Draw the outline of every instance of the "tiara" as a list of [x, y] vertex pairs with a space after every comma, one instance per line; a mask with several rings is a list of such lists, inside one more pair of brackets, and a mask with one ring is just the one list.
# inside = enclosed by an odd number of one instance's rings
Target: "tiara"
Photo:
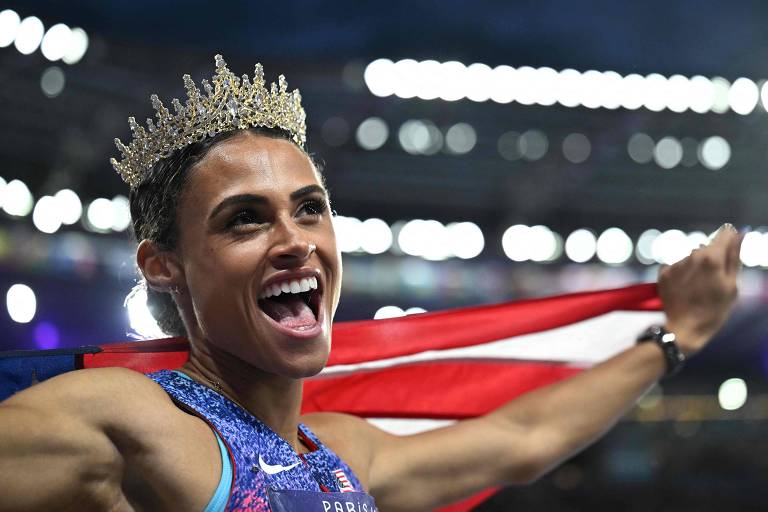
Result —
[[256, 64], [252, 82], [246, 74], [239, 78], [230, 71], [221, 55], [215, 55], [216, 71], [211, 80], [213, 85], [203, 78], [202, 84], [205, 94], [201, 92], [188, 74], [183, 77], [188, 98], [183, 106], [177, 98], [172, 100], [175, 116], [170, 112], [155, 94], [150, 97], [158, 121], [147, 118], [146, 129], [138, 124], [133, 116], [128, 119], [133, 139], [127, 146], [116, 138], [114, 142], [122, 155], [121, 161], [111, 158], [110, 162], [123, 180], [131, 187], [136, 186], [157, 161], [169, 156], [176, 150], [223, 132], [254, 127], [278, 128], [288, 132], [292, 141], [304, 149], [306, 138], [305, 112], [301, 105], [301, 97], [298, 89], [288, 93], [285, 77], [280, 75], [277, 83], [272, 83], [269, 90], [265, 87], [264, 73], [261, 64]]

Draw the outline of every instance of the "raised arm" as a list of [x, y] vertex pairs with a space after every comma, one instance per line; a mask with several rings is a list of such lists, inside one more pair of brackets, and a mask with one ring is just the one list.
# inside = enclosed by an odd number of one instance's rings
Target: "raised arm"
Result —
[[[71, 372], [40, 383], [0, 403], [0, 511], [71, 510], [132, 510], [149, 491], [140, 475], [134, 477], [136, 467], [153, 466], [148, 464], [141, 465], [153, 448], [145, 440], [155, 440], [160, 445], [182, 443], [177, 448], [185, 454], [191, 453], [194, 460], [205, 460], [204, 443], [183, 443], [179, 432], [188, 427], [187, 415], [180, 412], [156, 384], [139, 373], [119, 368], [110, 368]], [[125, 494], [127, 485], [130, 490], [141, 490], [129, 501]], [[187, 503], [176, 497], [177, 503]]]
[[[415, 436], [401, 437], [390, 436], [366, 427], [373, 450], [371, 457], [369, 481], [371, 490], [381, 508], [387, 510], [426, 510], [470, 495], [489, 486], [530, 482], [593, 442], [612, 426], [665, 373], [665, 359], [656, 343], [643, 343], [629, 349], [605, 362], [566, 381], [530, 392], [486, 416]], [[723, 325], [735, 299], [741, 237], [729, 224], [722, 228], [709, 246], [698, 249], [685, 260], [661, 270], [659, 277], [659, 290], [667, 317], [667, 327], [677, 334], [679, 347], [689, 357], [701, 349]]]
[[103, 404], [93, 400], [89, 392], [91, 384], [85, 372], [75, 372], [41, 383], [0, 403], [0, 511], [35, 510], [89, 510], [100, 506], [106, 509], [118, 509], [116, 501], [119, 496], [119, 478], [121, 474], [121, 457], [105, 432], [101, 417], [104, 412]]

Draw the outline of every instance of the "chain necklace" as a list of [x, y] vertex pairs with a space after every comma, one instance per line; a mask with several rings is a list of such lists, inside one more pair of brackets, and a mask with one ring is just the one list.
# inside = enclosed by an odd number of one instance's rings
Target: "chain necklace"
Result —
[[[201, 373], [195, 371], [195, 374], [199, 374], [208, 384], [203, 383], [203, 385], [212, 389], [217, 393], [226, 399], [234, 403], [242, 409], [252, 415], [248, 408], [225, 392], [219, 380], [209, 378]], [[186, 371], [179, 370], [190, 378], [194, 378]]]
[[[224, 391], [220, 381], [208, 377], [202, 374], [199, 375], [210, 385], [202, 384], [212, 389], [217, 393], [226, 399], [234, 403], [250, 415], [255, 417], [249, 410], [249, 409]], [[296, 429], [299, 435], [299, 443], [309, 449], [310, 453], [318, 448], [309, 445], [306, 439], [303, 439], [303, 434], [300, 429]], [[300, 457], [303, 457], [301, 453], [294, 449]], [[185, 372], [183, 372], [191, 378], [192, 376]]]

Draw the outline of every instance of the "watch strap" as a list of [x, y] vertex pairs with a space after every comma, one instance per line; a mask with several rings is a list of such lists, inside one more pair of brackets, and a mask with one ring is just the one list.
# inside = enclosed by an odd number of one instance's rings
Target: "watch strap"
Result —
[[664, 377], [668, 378], [677, 374], [682, 368], [686, 359], [684, 354], [680, 350], [677, 344], [675, 334], [668, 330], [662, 325], [652, 325], [638, 336], [637, 343], [653, 341], [661, 348], [666, 362], [666, 372]]

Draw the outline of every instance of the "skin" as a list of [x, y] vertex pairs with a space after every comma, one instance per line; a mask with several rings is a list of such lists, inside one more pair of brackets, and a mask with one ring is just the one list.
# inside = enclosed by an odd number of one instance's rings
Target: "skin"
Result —
[[[302, 420], [350, 465], [382, 510], [428, 510], [493, 485], [528, 483], [599, 438], [664, 374], [665, 364], [660, 349], [651, 343], [640, 344], [569, 380], [524, 395], [488, 415], [415, 436], [392, 437], [355, 417], [329, 413], [300, 416], [301, 378], [318, 373], [328, 360], [331, 320], [339, 298], [341, 263], [328, 210], [307, 209], [307, 200], [327, 203], [322, 190], [297, 198], [290, 195], [309, 186], [322, 186], [308, 157], [288, 141], [243, 133], [216, 146], [194, 167], [179, 207], [180, 243], [173, 251], [164, 251], [146, 240], [139, 245], [136, 258], [150, 286], [166, 291], [172, 290], [190, 335], [192, 352], [184, 371], [201, 382], [220, 381], [223, 393], [252, 412], [301, 452], [306, 450], [296, 437], [297, 423]], [[0, 404], [0, 510], [203, 510], [218, 482], [222, 466], [213, 432], [203, 421], [178, 409], [160, 387], [142, 375], [122, 368], [72, 372], [38, 384]], [[699, 351], [723, 325], [735, 298], [741, 237], [726, 225], [711, 243], [679, 263], [662, 269], [658, 283], [670, 329], [677, 333], [681, 349], [689, 356]], [[318, 268], [322, 282], [325, 317], [322, 331], [314, 339], [296, 340], [275, 330], [255, 302], [262, 283], [278, 273], [305, 267]], [[241, 193], [260, 195], [263, 202], [233, 205], [210, 217], [220, 201]]]

